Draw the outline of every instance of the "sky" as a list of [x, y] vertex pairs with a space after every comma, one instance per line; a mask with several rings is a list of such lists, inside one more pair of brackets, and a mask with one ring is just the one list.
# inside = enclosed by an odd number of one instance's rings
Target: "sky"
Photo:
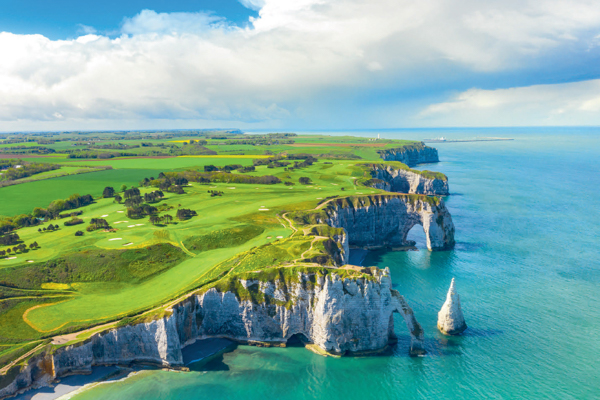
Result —
[[106, 0], [102, 2], [22, 0], [0, 0], [0, 131], [53, 130], [226, 128], [287, 130], [358, 129], [426, 127], [541, 126], [600, 126], [600, 2], [587, 0], [309, 0]]

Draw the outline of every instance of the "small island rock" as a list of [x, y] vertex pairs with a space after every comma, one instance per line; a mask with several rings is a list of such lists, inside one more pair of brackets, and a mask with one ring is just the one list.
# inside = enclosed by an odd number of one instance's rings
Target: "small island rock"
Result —
[[461, 308], [459, 295], [455, 292], [455, 281], [453, 277], [446, 300], [438, 314], [438, 328], [443, 334], [450, 335], [457, 335], [461, 333], [467, 328]]

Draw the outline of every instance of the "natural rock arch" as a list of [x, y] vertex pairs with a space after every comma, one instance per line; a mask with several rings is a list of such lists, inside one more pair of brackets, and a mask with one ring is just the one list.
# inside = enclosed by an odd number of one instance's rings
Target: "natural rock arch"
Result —
[[330, 202], [326, 210], [327, 218], [324, 222], [333, 227], [344, 228], [347, 234], [343, 247], [352, 246], [367, 248], [396, 247], [408, 245], [406, 238], [409, 231], [417, 224], [422, 226], [425, 233], [428, 250], [443, 250], [452, 248], [455, 244], [454, 237], [455, 229], [450, 215], [442, 199], [413, 195], [377, 195], [355, 198], [350, 200], [342, 199]]

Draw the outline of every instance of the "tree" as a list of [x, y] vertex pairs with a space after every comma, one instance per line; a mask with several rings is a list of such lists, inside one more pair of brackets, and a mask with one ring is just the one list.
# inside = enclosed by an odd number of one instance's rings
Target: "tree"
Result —
[[127, 186], [123, 184], [122, 186], [121, 184], [120, 191], [123, 192], [127, 189]]
[[34, 249], [35, 247], [34, 243], [31, 243], [29, 246], [30, 249]]
[[114, 196], [114, 201], [118, 202], [116, 203], [121, 203], [122, 199], [122, 197], [121, 196], [117, 194], [117, 195]]
[[299, 183], [302, 184], [307, 185], [312, 183], [309, 177], [300, 177], [299, 179]]
[[84, 232], [82, 231], [77, 231], [75, 234], [75, 236], [83, 236], [84, 234]]
[[171, 215], [167, 214], [166, 214], [162, 217], [165, 224], [169, 224], [173, 221], [173, 217]]
[[6, 250], [9, 255], [10, 255], [12, 250], [9, 248]]
[[39, 227], [38, 232], [42, 233], [42, 229], [40, 228]]
[[105, 187], [103, 191], [103, 198], [109, 198], [114, 197], [115, 191], [113, 187]]

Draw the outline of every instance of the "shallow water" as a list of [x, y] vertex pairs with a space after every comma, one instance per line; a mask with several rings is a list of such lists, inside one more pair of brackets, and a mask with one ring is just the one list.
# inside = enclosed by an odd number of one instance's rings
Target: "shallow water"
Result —
[[[426, 332], [427, 355], [422, 358], [409, 358], [407, 330], [400, 318], [396, 318], [396, 328], [400, 341], [391, 354], [377, 357], [336, 359], [317, 356], [302, 348], [268, 349], [242, 346], [189, 373], [156, 371], [144, 372], [125, 381], [103, 385], [79, 395], [74, 399], [258, 399], [272, 398], [281, 399], [428, 399], [442, 396], [447, 399], [484, 398], [513, 399], [588, 399], [600, 397], [600, 129], [507, 129], [476, 132], [447, 131], [383, 132], [381, 137], [424, 138], [443, 135], [452, 138], [481, 135], [515, 137], [516, 141], [506, 142], [436, 144], [443, 162], [425, 167], [448, 174], [452, 194], [447, 200], [457, 231], [457, 245], [454, 251], [432, 253], [425, 251], [369, 253], [363, 264], [390, 268], [395, 287], [406, 297]], [[463, 336], [448, 338], [436, 332], [436, 319], [452, 277], [456, 278], [458, 291], [469, 328]]]

